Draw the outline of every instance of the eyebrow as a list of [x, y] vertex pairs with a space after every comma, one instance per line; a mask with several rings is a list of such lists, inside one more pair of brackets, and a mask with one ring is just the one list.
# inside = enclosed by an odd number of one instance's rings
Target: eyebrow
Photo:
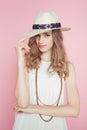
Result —
[[41, 33], [44, 34], [52, 34], [52, 32], [50, 31], [48, 32]]
[[46, 33], [52, 33], [52, 31], [46, 31], [48, 32], [43, 32]]
[[36, 35], [36, 37], [40, 36], [41, 34], [45, 35], [46, 34], [52, 34], [52, 31], [46, 31], [48, 32], [44, 32], [40, 34]]

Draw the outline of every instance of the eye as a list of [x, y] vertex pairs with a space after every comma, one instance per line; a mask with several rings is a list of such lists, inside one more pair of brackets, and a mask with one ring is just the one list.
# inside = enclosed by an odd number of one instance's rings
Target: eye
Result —
[[44, 36], [47, 37], [51, 36], [51, 34], [49, 33], [44, 33]]

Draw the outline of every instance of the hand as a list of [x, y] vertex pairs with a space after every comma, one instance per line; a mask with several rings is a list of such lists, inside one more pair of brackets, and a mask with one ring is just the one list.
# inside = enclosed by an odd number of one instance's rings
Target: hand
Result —
[[23, 39], [19, 40], [15, 46], [17, 48], [23, 49], [23, 48], [27, 50], [28, 52], [30, 48], [29, 47], [27, 44], [29, 40], [28, 38], [21, 38]]
[[15, 46], [18, 56], [21, 54], [22, 56], [26, 54], [28, 51], [29, 53], [30, 48], [27, 43], [28, 43], [29, 38], [28, 40], [28, 38], [22, 38], [24, 39], [19, 40]]
[[26, 107], [24, 108], [17, 105], [19, 104], [15, 104], [14, 108], [15, 112], [20, 113], [24, 113], [22, 112], [32, 114], [36, 113], [35, 112], [36, 107], [37, 109], [37, 105], [29, 105]]
[[30, 46], [29, 48], [28, 43], [29, 39], [28, 38], [24, 38], [20, 40], [20, 42], [19, 40], [15, 46], [17, 54], [18, 62], [19, 66], [23, 64], [25, 67], [25, 58], [26, 54], [29, 54]]

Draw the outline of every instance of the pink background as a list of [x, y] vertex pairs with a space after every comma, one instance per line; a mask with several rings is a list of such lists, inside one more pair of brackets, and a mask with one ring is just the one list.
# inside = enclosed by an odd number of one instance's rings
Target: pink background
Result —
[[87, 51], [87, 14], [86, 16], [87, 8], [87, 1], [85, 0], [42, 0], [44, 1], [38, 0], [13, 0], [15, 1], [9, 0], [0, 0], [0, 130], [12, 130], [12, 128], [14, 120], [14, 115], [13, 106], [15, 102], [14, 94], [14, 90], [16, 82], [17, 66], [17, 59], [15, 51], [14, 46], [18, 40], [22, 38], [25, 32], [27, 32], [31, 27], [34, 18], [38, 11], [47, 11], [54, 10], [58, 15], [61, 22], [63, 26], [68, 26], [72, 28], [72, 30], [64, 33], [64, 41], [66, 49], [70, 59], [73, 63], [76, 69], [77, 77], [77, 81], [80, 97], [81, 106], [80, 110], [80, 114], [78, 118], [67, 118], [67, 122], [68, 124], [69, 130], [87, 130], [87, 105], [86, 101], [87, 97], [87, 58], [86, 59]]

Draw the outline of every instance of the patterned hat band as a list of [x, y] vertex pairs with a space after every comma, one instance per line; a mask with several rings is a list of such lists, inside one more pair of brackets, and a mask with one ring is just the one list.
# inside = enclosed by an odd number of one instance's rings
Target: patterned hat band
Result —
[[34, 29], [50, 29], [57, 28], [61, 28], [61, 23], [53, 23], [49, 24], [35, 24], [31, 27]]

